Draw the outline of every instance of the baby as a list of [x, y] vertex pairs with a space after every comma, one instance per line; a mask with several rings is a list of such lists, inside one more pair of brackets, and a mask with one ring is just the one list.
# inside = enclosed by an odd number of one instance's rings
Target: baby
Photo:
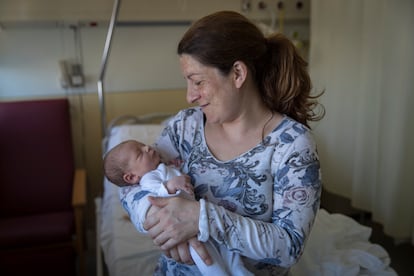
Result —
[[[167, 165], [161, 162], [160, 156], [157, 151], [147, 145], [135, 140], [128, 140], [119, 144], [110, 150], [104, 157], [104, 174], [111, 182], [120, 187], [132, 185], [141, 185], [143, 190], [146, 190], [158, 196], [167, 196], [173, 194], [180, 194], [185, 196], [194, 200], [194, 195], [193, 186], [185, 180], [186, 176], [181, 173], [177, 168]], [[245, 269], [240, 256], [236, 253], [231, 252], [223, 248], [217, 249], [212, 242], [208, 241], [204, 244], [213, 260], [213, 264], [208, 266], [203, 262], [194, 249], [190, 245], [190, 252], [192, 257], [198, 268], [203, 275], [253, 275], [249, 271]]]
[[186, 181], [180, 181], [184, 176], [179, 170], [174, 167], [161, 163], [160, 156], [154, 149], [142, 143], [135, 140], [127, 140], [116, 146], [105, 155], [104, 160], [104, 171], [105, 175], [111, 182], [120, 187], [138, 184], [145, 190], [149, 191], [159, 196], [165, 196], [169, 194], [174, 194], [178, 191], [184, 191], [194, 198], [193, 186]]

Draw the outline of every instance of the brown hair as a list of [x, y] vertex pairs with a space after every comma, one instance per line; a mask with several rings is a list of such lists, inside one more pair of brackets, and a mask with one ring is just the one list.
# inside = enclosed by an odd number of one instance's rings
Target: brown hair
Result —
[[[269, 37], [265, 37], [258, 27], [241, 14], [231, 11], [220, 11], [202, 18], [194, 23], [184, 35], [178, 45], [177, 51], [179, 55], [188, 54], [203, 64], [217, 68], [225, 75], [229, 74], [234, 63], [239, 60], [245, 63], [251, 72], [254, 80], [259, 89], [263, 101], [270, 109], [287, 115], [308, 126], [308, 121], [318, 121], [324, 116], [324, 109], [316, 100], [321, 94], [315, 96], [311, 95], [312, 84], [307, 69], [307, 63], [300, 55], [291, 41], [282, 34], [275, 34]], [[317, 106], [321, 107], [319, 115], [314, 110]]]
[[123, 142], [122, 142], [113, 148], [105, 154], [103, 161], [103, 165], [104, 175], [114, 184], [121, 187], [129, 184], [125, 182], [123, 176], [128, 167], [128, 163], [126, 159], [122, 157], [121, 149], [123, 145], [127, 144], [132, 142], [132, 140], [128, 140]]

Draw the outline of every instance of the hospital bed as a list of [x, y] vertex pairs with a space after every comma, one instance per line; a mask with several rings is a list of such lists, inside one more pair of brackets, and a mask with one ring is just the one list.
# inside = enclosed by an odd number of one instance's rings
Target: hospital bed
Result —
[[[350, 217], [340, 214], [330, 214], [324, 209], [320, 209], [316, 217], [313, 229], [306, 244], [304, 252], [298, 263], [292, 267], [290, 274], [295, 276], [308, 275], [396, 275], [395, 271], [390, 267], [390, 259], [388, 253], [379, 245], [370, 242], [371, 228], [361, 225]], [[98, 276], [108, 274], [114, 276], [152, 275], [157, 261], [161, 253], [148, 236], [138, 232], [130, 221], [119, 200], [118, 187], [103, 178], [103, 196], [96, 198], [96, 218], [97, 234], [96, 238], [97, 270]], [[136, 139], [148, 144], [153, 143], [164, 127], [163, 123], [153, 124], [154, 119], [160, 121], [159, 114], [150, 114], [146, 116], [123, 116], [115, 118], [107, 127], [106, 123], [104, 80], [106, 61], [110, 52], [110, 45], [120, 1], [116, 0], [109, 27], [102, 62], [102, 66], [98, 86], [102, 126], [104, 130], [102, 140], [104, 153], [121, 142], [128, 139]]]

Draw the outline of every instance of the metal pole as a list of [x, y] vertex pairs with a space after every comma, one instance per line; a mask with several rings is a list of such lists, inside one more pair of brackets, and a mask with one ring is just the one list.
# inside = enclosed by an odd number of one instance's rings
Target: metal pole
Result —
[[108, 30], [102, 59], [100, 72], [99, 77], [97, 84], [98, 88], [99, 103], [100, 107], [101, 117], [102, 137], [104, 138], [106, 135], [106, 108], [105, 104], [104, 83], [104, 79], [108, 58], [110, 53], [112, 38], [119, 11], [120, 4], [121, 0], [115, 0], [114, 3], [112, 13]]

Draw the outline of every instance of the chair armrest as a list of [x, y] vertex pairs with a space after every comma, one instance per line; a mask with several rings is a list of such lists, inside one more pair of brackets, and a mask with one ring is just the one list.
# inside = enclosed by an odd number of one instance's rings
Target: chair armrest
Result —
[[76, 169], [75, 172], [73, 187], [72, 202], [72, 206], [77, 207], [81, 207], [86, 205], [86, 170], [84, 169]]

